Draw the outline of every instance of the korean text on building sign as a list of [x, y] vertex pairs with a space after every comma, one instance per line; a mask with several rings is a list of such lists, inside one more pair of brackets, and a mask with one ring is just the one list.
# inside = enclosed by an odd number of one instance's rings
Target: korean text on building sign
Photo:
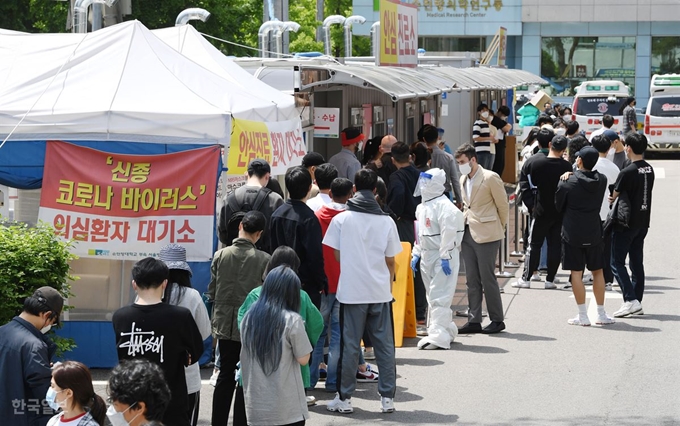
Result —
[[48, 141], [47, 146], [39, 218], [54, 225], [57, 231], [63, 238], [77, 241], [74, 252], [79, 256], [118, 259], [137, 259], [149, 253], [157, 253], [162, 246], [169, 243], [185, 244], [189, 260], [207, 260], [211, 258], [216, 187], [220, 150], [217, 146], [178, 153], [146, 156], [113, 154], [58, 141]]

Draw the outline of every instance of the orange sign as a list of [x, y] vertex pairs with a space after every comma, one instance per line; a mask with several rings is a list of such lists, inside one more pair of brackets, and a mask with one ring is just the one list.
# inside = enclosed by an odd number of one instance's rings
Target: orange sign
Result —
[[140, 259], [147, 256], [155, 256], [161, 247], [169, 243], [178, 243], [185, 246], [189, 260], [209, 260], [212, 256], [216, 185], [220, 152], [220, 146], [215, 146], [170, 154], [141, 156], [108, 153], [59, 141], [47, 141], [39, 217], [43, 221], [53, 224], [60, 236], [77, 241], [74, 252], [80, 257], [97, 257], [113, 259]]
[[379, 65], [387, 66], [417, 67], [418, 36], [418, 10], [415, 4], [403, 3], [397, 0], [380, 0], [380, 18], [381, 25]]

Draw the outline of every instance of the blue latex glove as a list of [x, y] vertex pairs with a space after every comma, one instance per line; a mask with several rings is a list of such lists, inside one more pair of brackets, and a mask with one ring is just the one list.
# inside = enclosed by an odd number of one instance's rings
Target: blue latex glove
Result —
[[446, 276], [448, 276], [452, 274], [452, 271], [448, 259], [441, 259], [441, 264], [442, 270]]
[[415, 272], [417, 272], [418, 268], [417, 265], [420, 259], [420, 256], [416, 255], [414, 255], [412, 256], [411, 265], [411, 269]]

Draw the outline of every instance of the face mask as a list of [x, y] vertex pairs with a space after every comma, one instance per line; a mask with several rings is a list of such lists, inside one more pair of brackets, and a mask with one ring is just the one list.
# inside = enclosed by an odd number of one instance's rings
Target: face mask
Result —
[[124, 417], [124, 413], [134, 406], [136, 402], [129, 406], [125, 411], [121, 412], [116, 411], [113, 405], [110, 405], [107, 410], [106, 415], [112, 426], [127, 426], [139, 416], [141, 412], [136, 416], [128, 422]]
[[613, 147], [609, 149], [606, 156], [608, 158], [613, 158], [616, 152], [616, 149]]
[[59, 411], [61, 409], [65, 406], [66, 398], [64, 401], [58, 402], [56, 400], [56, 395], [64, 391], [64, 390], [57, 392], [52, 388], [50, 387], [47, 392], [45, 399], [47, 402], [50, 408], [51, 408], [55, 411]]
[[555, 129], [555, 134], [558, 135], [564, 136], [566, 133], [566, 129], [564, 128], [557, 128], [559, 129]]
[[467, 163], [458, 165], [460, 172], [463, 175], [467, 175], [471, 173], [472, 169], [472, 168], [469, 162]]
[[357, 145], [357, 151], [361, 151], [363, 147], [363, 142], [359, 142]]
[[488, 118], [489, 114], [489, 112], [488, 111], [484, 111], [481, 113], [481, 117], [485, 119]]

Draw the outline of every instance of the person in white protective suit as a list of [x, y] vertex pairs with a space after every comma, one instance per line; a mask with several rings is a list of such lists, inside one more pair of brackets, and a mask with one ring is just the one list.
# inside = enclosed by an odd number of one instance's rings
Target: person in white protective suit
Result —
[[414, 196], [422, 196], [422, 202], [416, 209], [418, 237], [413, 249], [411, 266], [414, 272], [420, 259], [422, 277], [425, 285], [429, 310], [428, 335], [418, 342], [419, 349], [448, 349], [458, 334], [458, 329], [454, 322], [451, 307], [456, 287], [459, 269], [459, 254], [464, 231], [464, 219], [463, 214], [444, 193], [445, 172], [441, 169], [433, 168], [421, 173]]

